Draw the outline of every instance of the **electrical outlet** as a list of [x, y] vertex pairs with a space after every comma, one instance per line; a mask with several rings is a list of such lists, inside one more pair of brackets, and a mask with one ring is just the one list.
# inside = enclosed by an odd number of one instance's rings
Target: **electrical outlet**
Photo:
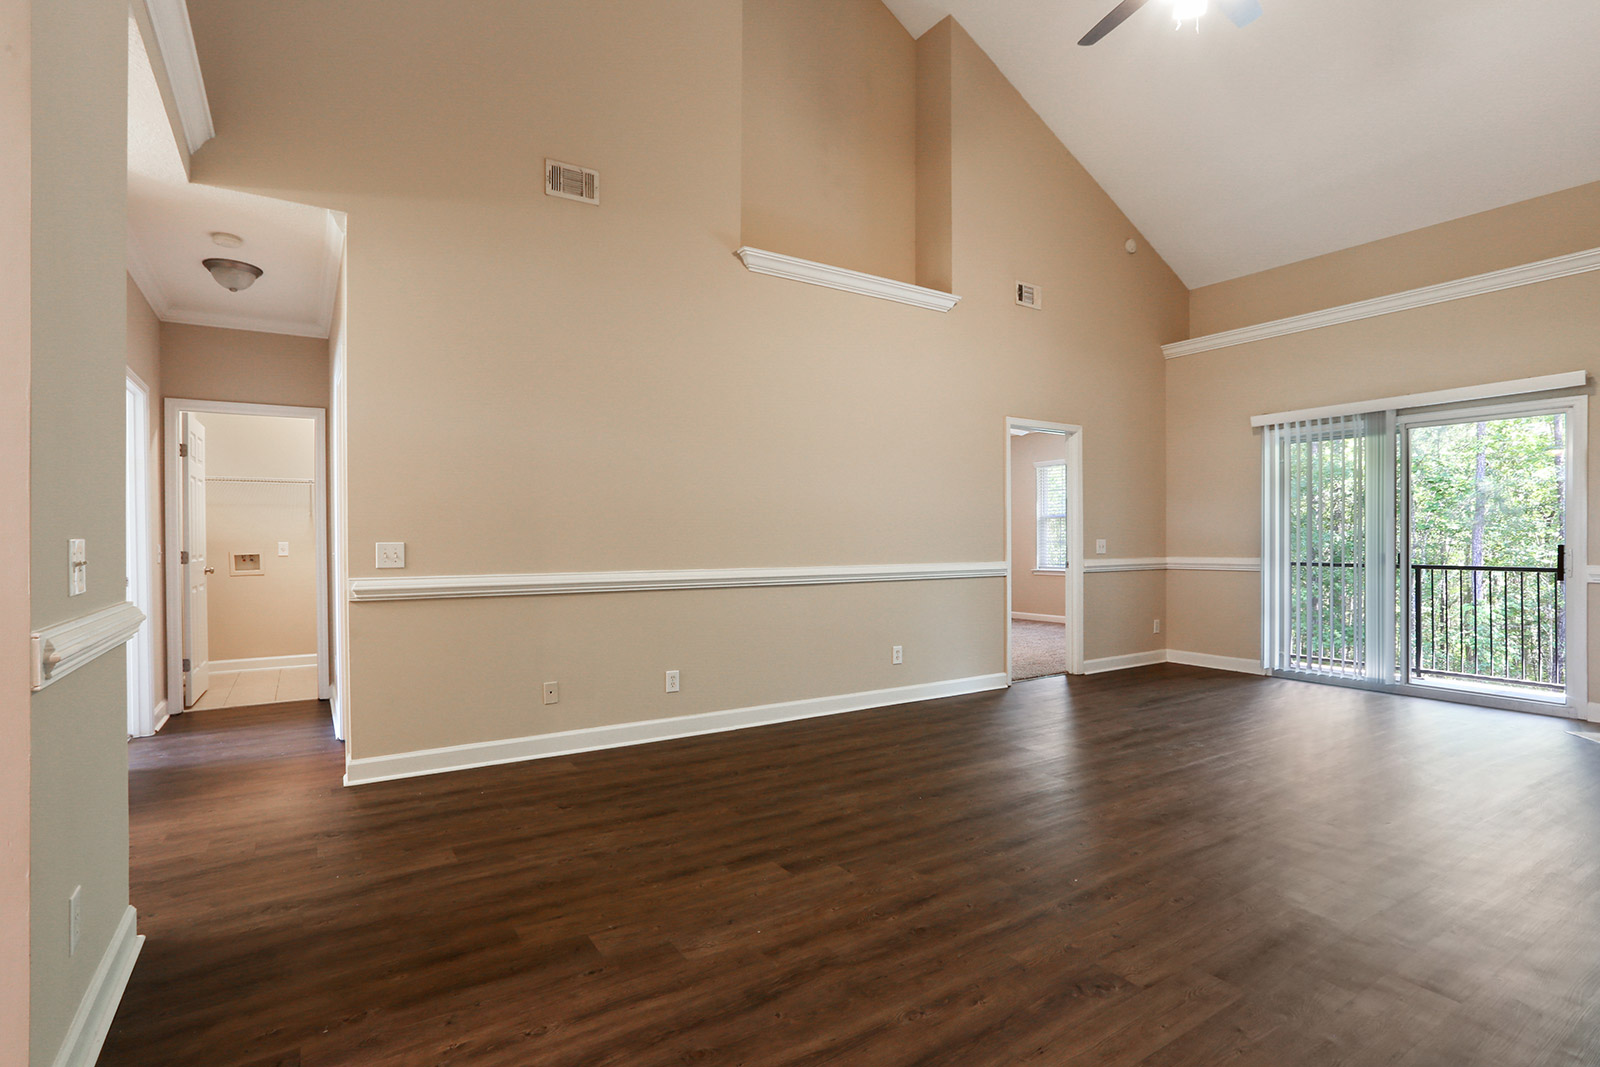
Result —
[[903, 664], [903, 647], [897, 645], [892, 647], [892, 663], [898, 665]]
[[543, 703], [546, 705], [552, 705], [558, 703], [559, 697], [558, 682], [554, 681], [547, 681], [543, 687]]
[[677, 670], [669, 670], [665, 672], [665, 693], [675, 693], [680, 691], [680, 672]]
[[82, 886], [78, 885], [71, 893], [68, 900], [69, 908], [69, 956], [75, 954], [79, 941], [81, 918], [81, 898]]
[[278, 544], [278, 555], [281, 557], [287, 557], [289, 554], [289, 542], [285, 541], [280, 541]]
[[405, 542], [377, 542], [376, 547], [376, 561], [375, 566], [380, 569], [389, 568], [405, 568]]
[[1107, 551], [1107, 543], [1106, 539], [1096, 539], [1096, 553], [1104, 555]]
[[1153, 629], [1153, 633], [1159, 634], [1161, 631], [1161, 622], [1159, 618], [1154, 620]]

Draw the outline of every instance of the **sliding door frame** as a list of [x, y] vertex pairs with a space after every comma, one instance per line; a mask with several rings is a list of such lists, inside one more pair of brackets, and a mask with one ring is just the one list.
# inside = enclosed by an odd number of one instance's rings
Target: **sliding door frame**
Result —
[[1565, 511], [1566, 541], [1563, 582], [1566, 620], [1566, 685], [1563, 700], [1548, 700], [1473, 693], [1411, 681], [1409, 661], [1398, 653], [1412, 647], [1411, 610], [1399, 610], [1390, 648], [1395, 654], [1392, 677], [1396, 679], [1393, 688], [1409, 695], [1578, 719], [1589, 719], [1587, 659], [1587, 394], [1540, 400], [1487, 401], [1442, 408], [1436, 407], [1396, 413], [1390, 438], [1397, 450], [1394, 481], [1398, 485], [1392, 524], [1399, 552], [1398, 567], [1389, 570], [1410, 576], [1410, 430], [1423, 427], [1558, 414], [1566, 415]]

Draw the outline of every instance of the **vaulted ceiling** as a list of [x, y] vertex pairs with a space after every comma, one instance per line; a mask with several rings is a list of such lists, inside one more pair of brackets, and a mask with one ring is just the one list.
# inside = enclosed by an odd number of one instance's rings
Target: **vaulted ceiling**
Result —
[[1112, 0], [884, 0], [914, 36], [947, 15], [954, 15], [1190, 287], [1207, 285], [1600, 179], [1600, 3], [1592, 0], [1263, 0], [1264, 16], [1238, 29], [1213, 5], [1198, 27], [1174, 30], [1170, 0], [1153, 0], [1093, 48], [1075, 43], [1116, 3]]

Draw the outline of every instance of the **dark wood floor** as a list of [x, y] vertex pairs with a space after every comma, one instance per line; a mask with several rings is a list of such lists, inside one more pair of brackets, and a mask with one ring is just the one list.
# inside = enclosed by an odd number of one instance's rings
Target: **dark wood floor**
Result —
[[698, 1065], [1357, 1065], [1543, 1067], [1600, 1064], [1600, 747], [1559, 720], [1169, 666], [1077, 679], [1047, 678], [988, 694], [586, 755], [343, 790], [341, 755], [318, 704], [195, 713], [132, 747], [132, 896], [148, 939], [102, 1058], [102, 1065], [515, 1065], [519, 1067]]

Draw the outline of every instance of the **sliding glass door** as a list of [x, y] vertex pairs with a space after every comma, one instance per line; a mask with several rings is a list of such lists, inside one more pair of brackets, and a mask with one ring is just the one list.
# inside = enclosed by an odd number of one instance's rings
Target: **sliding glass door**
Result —
[[1558, 704], [1586, 711], [1580, 647], [1568, 605], [1584, 605], [1580, 511], [1573, 510], [1582, 496], [1584, 397], [1463, 407], [1338, 413], [1263, 425], [1262, 664], [1275, 675], [1402, 690], [1539, 711]]
[[1567, 668], [1568, 412], [1525, 408], [1519, 410], [1503, 406], [1441, 416], [1403, 418], [1400, 425], [1404, 487], [1404, 677], [1411, 684], [1461, 692], [1560, 702], [1567, 693]]

